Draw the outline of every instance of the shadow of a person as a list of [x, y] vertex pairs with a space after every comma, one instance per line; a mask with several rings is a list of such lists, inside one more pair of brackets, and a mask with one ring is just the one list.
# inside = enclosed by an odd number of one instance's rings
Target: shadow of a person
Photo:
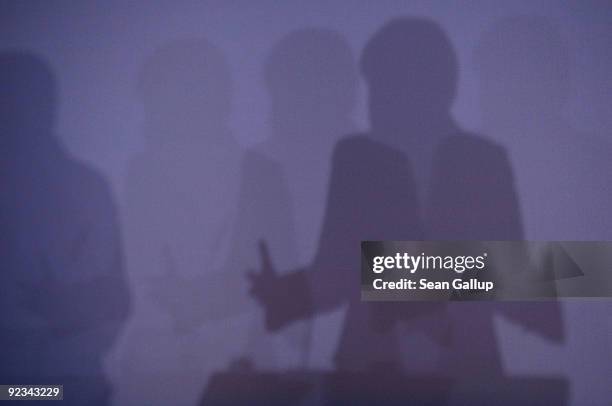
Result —
[[269, 121], [271, 133], [269, 138], [257, 147], [281, 165], [286, 176], [295, 210], [296, 229], [299, 245], [298, 262], [302, 263], [315, 253], [324, 211], [332, 150], [339, 137], [352, 131], [355, 127], [350, 117], [356, 101], [357, 71], [353, 54], [347, 40], [336, 31], [319, 28], [307, 28], [294, 31], [282, 37], [273, 47], [265, 62], [265, 83], [270, 95], [271, 105]]
[[[269, 247], [274, 254], [276, 266], [282, 269], [291, 269], [303, 264], [315, 254], [324, 214], [332, 150], [339, 137], [352, 131], [355, 127], [350, 117], [355, 104], [358, 79], [356, 61], [347, 40], [338, 32], [323, 28], [304, 28], [287, 33], [273, 46], [265, 62], [264, 70], [266, 87], [270, 95], [271, 109], [269, 118], [270, 136], [266, 141], [257, 146], [258, 150], [280, 164], [285, 175], [293, 207], [297, 254], [291, 257], [274, 247]], [[298, 324], [301, 328], [299, 342], [305, 363], [310, 365], [327, 366], [338, 336], [338, 325], [343, 315], [342, 309], [313, 320]]]
[[118, 357], [122, 372], [117, 401], [128, 404], [190, 403], [212, 365], [225, 362], [232, 352], [244, 345], [243, 334], [230, 334], [243, 325], [244, 302], [232, 301], [226, 292], [233, 276], [224, 272], [224, 263], [230, 251], [231, 229], [236, 216], [235, 206], [239, 188], [241, 148], [231, 133], [228, 123], [231, 109], [231, 82], [229, 67], [221, 50], [204, 39], [175, 40], [159, 48], [146, 59], [138, 75], [137, 91], [143, 106], [144, 147], [128, 161], [125, 185], [123, 213], [126, 235], [128, 268], [135, 294], [134, 316], [127, 328]]
[[578, 239], [601, 240], [609, 237], [609, 223], [603, 215], [609, 209], [611, 190], [609, 159], [612, 150], [608, 141], [576, 130], [566, 117], [564, 110], [568, 102], [571, 85], [571, 56], [569, 46], [554, 23], [543, 17], [519, 16], [499, 20], [483, 34], [475, 53], [476, 64], [479, 73], [482, 114], [485, 129], [506, 143], [510, 152], [515, 170], [527, 235], [531, 239], [554, 240], [573, 240]]
[[129, 292], [123, 269], [123, 250], [115, 207], [107, 182], [91, 168], [69, 156], [54, 133], [57, 99], [57, 84], [53, 73], [45, 61], [31, 53], [19, 51], [0, 52], [0, 145], [0, 222], [3, 230], [0, 242], [2, 281], [0, 288], [0, 380], [5, 384], [64, 384], [64, 403], [72, 405], [108, 405], [112, 391], [103, 369], [104, 358], [112, 346], [129, 314]]
[[[380, 316], [379, 306], [360, 302], [359, 279], [356, 274], [360, 268], [360, 240], [421, 240], [424, 236], [417, 195], [417, 189], [410, 162], [404, 153], [386, 139], [388, 128], [377, 127], [382, 122], [372, 119], [372, 132], [348, 136], [336, 144], [332, 158], [332, 167], [327, 198], [327, 206], [317, 252], [310, 264], [301, 270], [284, 275], [274, 275], [272, 269], [253, 275], [253, 292], [266, 309], [267, 324], [270, 329], [278, 329], [294, 321], [332, 310], [347, 303], [348, 307], [333, 365], [337, 370], [364, 371], [379, 365], [398, 365], [398, 345], [396, 328], [380, 327], [375, 312]], [[403, 94], [393, 87], [391, 95]], [[371, 106], [371, 111], [380, 110], [378, 106]]]
[[[379, 138], [405, 153], [414, 164], [423, 209], [422, 213], [426, 239], [434, 240], [523, 240], [523, 234], [521, 218], [511, 165], [503, 147], [484, 137], [466, 133], [455, 124], [451, 112], [456, 90], [459, 71], [457, 59], [450, 40], [442, 29], [431, 21], [419, 19], [400, 19], [386, 24], [370, 41], [364, 52], [362, 63], [370, 91], [370, 112], [373, 132]], [[524, 305], [518, 304], [499, 305], [494, 303], [450, 303], [446, 309], [447, 319], [435, 321], [444, 325], [443, 338], [446, 345], [437, 348], [438, 364], [436, 373], [447, 375], [459, 380], [465, 377], [499, 375], [503, 373], [499, 347], [493, 324], [493, 316], [498, 312], [533, 328], [537, 326], [542, 334], [558, 338], [561, 333], [560, 316], [556, 305], [542, 304], [533, 312], [520, 315]]]
[[[572, 57], [568, 44], [563, 38], [559, 27], [547, 18], [534, 16], [514, 16], [499, 20], [483, 33], [474, 55], [479, 73], [483, 121], [487, 132], [503, 140], [507, 145], [514, 166], [527, 237], [534, 240], [608, 240], [610, 235], [609, 209], [612, 203], [612, 176], [609, 169], [610, 145], [604, 140], [588, 134], [582, 134], [571, 125], [564, 112], [569, 97], [572, 81], [570, 64]], [[593, 377], [611, 376], [610, 336], [601, 329], [601, 320], [609, 319], [610, 306], [602, 301], [573, 301], [562, 303], [567, 325], [563, 349], [546, 353], [540, 349], [540, 368], [563, 369], [571, 380], [573, 401], [579, 404], [596, 404], [605, 402], [607, 387], [605, 380]], [[524, 339], [510, 342], [516, 349], [511, 352], [524, 354], [533, 341]], [[514, 356], [512, 362], [522, 366], [526, 357]]]
[[147, 59], [139, 75], [138, 89], [144, 106], [145, 145], [143, 151], [130, 161], [126, 183], [125, 221], [127, 232], [129, 269], [137, 294], [136, 313], [123, 346], [124, 385], [121, 399], [128, 403], [191, 403], [210, 372], [246, 351], [256, 351], [260, 361], [273, 362], [273, 348], [260, 337], [266, 332], [252, 328], [260, 310], [249, 298], [243, 271], [256, 257], [255, 243], [262, 237], [287, 256], [295, 255], [293, 236], [291, 207], [280, 167], [262, 154], [243, 150], [230, 130], [232, 84], [228, 64], [222, 51], [204, 39], [174, 41], [159, 49]]
[[[264, 261], [264, 272], [252, 275], [253, 293], [266, 309], [268, 329], [278, 329], [294, 320], [310, 316], [348, 302], [348, 310], [335, 360], [337, 370], [364, 371], [384, 365], [424, 375], [449, 376], [459, 381], [480, 376], [500, 376], [504, 374], [492, 319], [496, 312], [517, 317], [516, 313], [489, 303], [452, 304], [411, 302], [407, 304], [371, 303], [360, 302], [357, 272], [359, 268], [359, 241], [366, 240], [522, 239], [522, 228], [511, 168], [502, 147], [482, 137], [465, 133], [453, 121], [450, 110], [456, 91], [458, 64], [450, 41], [442, 29], [429, 19], [399, 18], [386, 23], [367, 43], [361, 61], [369, 92], [370, 131], [366, 134], [348, 137], [338, 143], [334, 152], [326, 215], [317, 253], [314, 260], [303, 270], [280, 276], [276, 275], [269, 259]], [[542, 309], [546, 324], [541, 328], [553, 338], [560, 334], [558, 307]], [[293, 303], [285, 301], [288, 291]]]
[[[204, 320], [224, 318], [241, 311], [232, 307], [214, 308], [215, 299], [220, 299], [219, 287], [202, 295], [203, 279], [221, 278], [219, 283], [230, 276], [220, 271], [229, 251], [230, 232], [235, 216], [235, 204], [238, 194], [240, 175], [241, 148], [233, 136], [229, 127], [231, 84], [228, 65], [221, 50], [204, 40], [176, 40], [160, 48], [147, 59], [139, 74], [137, 90], [144, 106], [144, 148], [130, 160], [126, 179], [125, 206], [129, 268], [138, 290], [171, 313], [173, 328], [178, 333], [189, 333]], [[210, 301], [206, 307], [198, 298], [203, 297]], [[191, 306], [196, 302], [203, 306]], [[195, 284], [200, 290], [196, 293]]]

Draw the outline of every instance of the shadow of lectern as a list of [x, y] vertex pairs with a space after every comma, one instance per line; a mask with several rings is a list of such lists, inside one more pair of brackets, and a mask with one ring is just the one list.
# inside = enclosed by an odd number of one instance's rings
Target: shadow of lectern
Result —
[[565, 379], [556, 377], [493, 377], [455, 380], [438, 376], [421, 376], [405, 375], [400, 372], [381, 365], [369, 371], [360, 372], [336, 371], [324, 372], [310, 371], [260, 372], [246, 369], [216, 373], [210, 379], [200, 404], [208, 406], [230, 406], [251, 405], [282, 406], [348, 405], [352, 406], [367, 405], [402, 406], [418, 405], [443, 406], [482, 406], [494, 404], [504, 406], [533, 406], [566, 405], [569, 394], [569, 385]]

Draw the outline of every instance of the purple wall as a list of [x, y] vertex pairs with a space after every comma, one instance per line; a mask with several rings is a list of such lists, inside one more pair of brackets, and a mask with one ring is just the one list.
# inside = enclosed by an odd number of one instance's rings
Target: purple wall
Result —
[[[195, 404], [211, 374], [244, 357], [258, 368], [269, 370], [297, 369], [332, 370], [348, 304], [313, 318], [305, 317], [277, 334], [264, 329], [263, 312], [249, 297], [244, 270], [260, 268], [257, 240], [265, 239], [279, 273], [308, 265], [318, 253], [319, 236], [329, 220], [324, 219], [335, 144], [346, 134], [372, 129], [368, 115], [368, 89], [359, 68], [362, 49], [375, 32], [390, 19], [407, 15], [429, 19], [445, 31], [456, 54], [458, 79], [452, 109], [455, 128], [484, 135], [506, 152], [512, 170], [521, 216], [522, 238], [537, 240], [612, 240], [612, 163], [608, 163], [612, 147], [612, 8], [603, 1], [474, 1], [453, 3], [424, 1], [198, 2], [56, 2], [3, 2], [0, 6], [0, 48], [39, 54], [47, 62], [57, 82], [56, 133], [70, 154], [95, 168], [108, 181], [117, 206], [132, 300], [131, 316], [104, 359], [114, 404]], [[570, 405], [602, 405], [609, 401], [612, 372], [612, 305], [607, 301], [561, 302], [565, 333], [562, 340], [553, 341], [496, 315], [493, 323], [505, 374], [512, 376], [560, 376], [570, 380]], [[427, 346], [423, 337], [413, 335], [416, 345]]]

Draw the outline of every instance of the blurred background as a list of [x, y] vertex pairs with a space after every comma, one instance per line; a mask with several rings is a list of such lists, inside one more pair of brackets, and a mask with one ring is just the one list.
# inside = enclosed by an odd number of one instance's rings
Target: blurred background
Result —
[[[351, 235], [350, 220], [337, 220], [346, 226], [344, 233], [326, 232], [336, 213], [333, 190], [357, 189], [334, 176], [336, 166], [384, 165], [375, 155], [390, 156], [383, 144], [405, 155], [411, 166], [412, 190], [420, 199], [405, 200], [425, 211], [433, 204], [424, 197], [439, 174], [429, 174], [432, 162], [471, 161], [470, 153], [488, 157], [483, 165], [507, 160], [507, 167], [489, 171], [512, 189], [503, 204], [489, 214], [503, 223], [512, 211], [513, 223], [483, 234], [459, 234], [433, 227], [429, 237], [465, 239], [612, 240], [612, 6], [606, 1], [475, 1], [464, 2], [398, 1], [261, 1], [43, 2], [0, 1], [2, 101], [2, 218], [4, 228], [2, 273], [8, 275], [3, 298], [4, 337], [8, 348], [40, 348], [41, 343], [18, 343], [16, 337], [35, 330], [50, 349], [41, 350], [47, 366], [30, 368], [53, 370], [72, 349], [99, 339], [101, 333], [81, 333], [105, 325], [105, 339], [71, 361], [76, 365], [89, 356], [91, 366], [35, 376], [84, 377], [101, 405], [199, 405], [212, 375], [226, 371], [301, 371], [322, 373], [341, 370], [337, 360], [353, 298], [326, 306], [324, 280], [297, 281], [294, 296], [307, 285], [324, 311], [295, 309], [295, 321], [280, 329], [270, 328], [266, 307], [294, 308], [286, 298], [270, 306], [265, 293], [250, 295], [246, 272], [274, 267], [279, 277], [320, 262], [328, 236]], [[550, 318], [521, 323], [521, 310], [486, 313], [471, 329], [487, 329], [497, 361], [492, 368], [505, 377], [558, 377], [567, 383], [566, 405], [603, 405], [610, 401], [612, 369], [612, 305], [608, 300], [561, 300]], [[420, 356], [404, 356], [411, 374], [439, 375], [426, 354], [439, 358], [441, 350], [422, 334], [412, 334], [410, 346], [426, 348]], [[84, 302], [82, 316], [50, 340], [44, 307], [66, 312]], [[382, 64], [401, 66], [413, 80], [379, 80], [398, 69], [370, 68], [363, 50], [369, 43]], [[437, 153], [433, 136], [470, 133], [479, 138]], [[406, 84], [409, 103], [386, 105], [375, 89], [391, 94]], [[341, 144], [352, 133], [378, 140], [376, 146]], [[424, 62], [404, 66], [402, 42], [394, 35], [407, 36], [412, 57]], [[94, 265], [113, 275], [112, 281], [81, 277]], [[3, 378], [11, 377], [20, 359], [5, 354]], [[63, 305], [52, 298], [62, 291], [82, 293]], [[35, 321], [14, 324], [20, 311], [36, 313]], [[49, 282], [47, 278], [63, 279], [69, 266], [75, 284]], [[390, 21], [399, 21], [398, 33], [378, 31]], [[412, 123], [383, 126], [403, 114]], [[456, 205], [477, 211], [478, 204], [468, 199]], [[13, 285], [23, 288], [24, 299], [8, 293]], [[272, 265], [267, 264], [259, 242], [265, 241]], [[353, 281], [345, 286], [336, 280], [335, 290], [354, 289]], [[379, 239], [398, 239], [394, 229]], [[21, 376], [31, 377], [33, 372], [24, 366]], [[466, 319], [474, 308], [459, 309]], [[404, 238], [429, 236], [414, 232]], [[361, 159], [372, 151], [372, 161]]]

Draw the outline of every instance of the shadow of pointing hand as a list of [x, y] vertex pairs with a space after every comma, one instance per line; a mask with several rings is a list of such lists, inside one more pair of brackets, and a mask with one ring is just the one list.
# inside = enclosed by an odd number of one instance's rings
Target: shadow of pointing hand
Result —
[[265, 314], [265, 324], [267, 329], [272, 330], [276, 330], [281, 327], [276, 316], [282, 303], [283, 298], [288, 292], [284, 292], [282, 278], [278, 275], [270, 257], [268, 247], [266, 241], [259, 241], [259, 247], [261, 262], [261, 268], [259, 272], [253, 270], [247, 271], [247, 276], [250, 282], [250, 293], [255, 300], [264, 308]]

